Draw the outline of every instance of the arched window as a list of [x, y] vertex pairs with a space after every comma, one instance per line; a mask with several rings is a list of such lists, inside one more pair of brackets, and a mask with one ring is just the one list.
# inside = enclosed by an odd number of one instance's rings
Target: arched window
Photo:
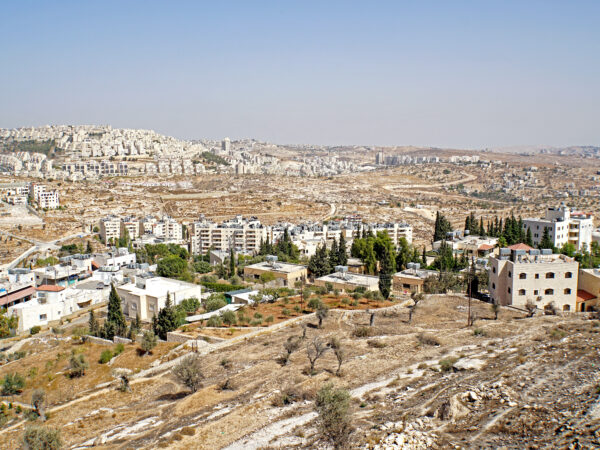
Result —
[[526, 295], [526, 290], [524, 289], [520, 289], [519, 291], [519, 295], [522, 296]]
[[564, 294], [571, 294], [571, 290], [570, 288], [566, 288], [565, 290], [564, 288]]
[[511, 278], [512, 277], [512, 273], [510, 270], [508, 273], [508, 277]]
[[496, 268], [494, 267], [492, 267], [492, 272], [495, 273], [496, 273]]
[[550, 279], [555, 278], [555, 274], [552, 272], [547, 272], [545, 276], [546, 279]]
[[553, 295], [554, 292], [553, 289], [549, 289], [551, 288], [547, 289], [544, 292], [545, 295]]
[[492, 283], [492, 289], [495, 289], [496, 288], [495, 283]]
[[570, 305], [564, 305], [563, 307], [563, 311], [570, 311]]
[[572, 278], [572, 272], [566, 272], [565, 274], [565, 278]]
[[519, 275], [519, 279], [525, 279], [527, 278], [527, 274], [525, 273], [520, 273]]

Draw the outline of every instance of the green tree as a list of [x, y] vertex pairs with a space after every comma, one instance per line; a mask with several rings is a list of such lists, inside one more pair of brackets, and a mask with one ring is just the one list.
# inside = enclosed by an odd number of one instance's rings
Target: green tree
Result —
[[452, 231], [452, 226], [450, 222], [438, 211], [436, 214], [434, 229], [434, 233], [433, 240], [438, 241], [446, 238], [447, 233]]
[[0, 338], [4, 338], [9, 337], [13, 334], [18, 325], [18, 316], [8, 315], [6, 309], [0, 307]]
[[352, 431], [351, 423], [350, 404], [351, 396], [347, 390], [340, 388], [335, 388], [332, 383], [328, 383], [321, 388], [317, 393], [315, 404], [315, 408], [318, 414], [317, 423], [318, 428], [324, 440], [330, 444], [336, 449], [346, 448], [349, 442], [349, 438]]
[[531, 229], [528, 226], [526, 233], [526, 237], [525, 242], [527, 246], [533, 247], [533, 242]]
[[85, 375], [85, 371], [89, 366], [83, 354], [75, 355], [77, 354], [73, 353], [69, 362], [69, 375], [74, 378], [79, 377]]
[[393, 258], [393, 255], [387, 247], [385, 247], [382, 254], [380, 262], [379, 281], [379, 289], [384, 299], [388, 299], [390, 295], [391, 287], [391, 280], [392, 276], [395, 266], [395, 262]]
[[175, 255], [170, 255], [165, 257], [158, 261], [157, 266], [157, 275], [163, 277], [186, 280], [190, 279], [191, 277], [188, 270], [188, 266], [187, 262], [179, 256]]
[[346, 266], [348, 261], [347, 254], [347, 246], [345, 238], [345, 233], [343, 229], [340, 234], [340, 238], [338, 248], [338, 261], [340, 265]]
[[539, 246], [540, 249], [552, 249], [554, 248], [553, 241], [550, 236], [549, 232], [548, 227], [544, 227], [544, 231]]
[[230, 248], [229, 261], [229, 269], [230, 277], [235, 275], [235, 257], [234, 253], [233, 248]]
[[263, 286], [264, 289], [265, 285], [275, 280], [275, 277], [273, 273], [269, 272], [263, 272], [259, 277], [260, 281]]
[[157, 319], [155, 329], [153, 330], [155, 334], [163, 340], [167, 340], [167, 333], [175, 330], [181, 325], [179, 321], [180, 320], [176, 311], [172, 304], [169, 292], [167, 294], [165, 307], [160, 309]]
[[174, 367], [173, 372], [176, 378], [183, 384], [190, 389], [192, 393], [196, 392], [201, 387], [204, 377], [202, 371], [202, 361], [200, 356], [196, 354], [191, 354], [183, 359], [178, 365]]
[[153, 348], [155, 348], [157, 344], [157, 338], [153, 331], [149, 330], [151, 331], [145, 331], [140, 345], [142, 350], [145, 354], [147, 354], [151, 352]]
[[127, 324], [121, 308], [121, 300], [114, 285], [111, 285], [111, 291], [109, 295], [108, 312], [102, 333], [104, 338], [112, 340], [115, 335], [125, 337], [127, 332]]
[[91, 309], [89, 314], [88, 325], [90, 335], [95, 336], [99, 336], [100, 330], [100, 326], [96, 317], [93, 309]]
[[25, 387], [25, 378], [21, 375], [17, 373], [7, 373], [4, 377], [2, 384], [2, 395], [14, 395], [20, 393]]
[[30, 425], [32, 426], [27, 426], [23, 435], [23, 443], [25, 449], [32, 450], [60, 450], [63, 445], [60, 430], [36, 425]]

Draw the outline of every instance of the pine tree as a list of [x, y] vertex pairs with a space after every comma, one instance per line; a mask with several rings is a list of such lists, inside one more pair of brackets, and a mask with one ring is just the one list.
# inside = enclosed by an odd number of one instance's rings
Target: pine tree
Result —
[[156, 333], [161, 339], [166, 340], [167, 338], [167, 333], [173, 331], [178, 328], [180, 324], [177, 313], [172, 305], [171, 299], [169, 293], [167, 293], [165, 307], [160, 310], [157, 318]]
[[91, 309], [89, 315], [89, 319], [88, 323], [89, 331], [90, 335], [98, 337], [99, 335], [100, 330], [100, 326], [96, 317], [93, 309]]
[[553, 241], [550, 236], [549, 233], [548, 227], [544, 227], [544, 231], [539, 246], [540, 249], [552, 249], [554, 248]]
[[384, 299], [388, 299], [390, 295], [391, 289], [391, 281], [392, 275], [394, 268], [394, 263], [392, 255], [389, 249], [386, 246], [380, 262], [379, 281], [378, 285], [381, 293]]
[[338, 249], [338, 260], [340, 265], [346, 266], [348, 258], [347, 257], [347, 247], [346, 243], [344, 230], [342, 230], [340, 237]]
[[125, 336], [127, 329], [127, 324], [121, 308], [121, 300], [118, 294], [114, 285], [111, 285], [111, 291], [109, 296], [108, 311], [107, 318], [106, 322], [111, 324], [113, 328], [114, 334], [118, 336]]
[[480, 218], [479, 227], [479, 236], [481, 237], [485, 237], [485, 230], [483, 222], [483, 218]]
[[230, 248], [229, 263], [229, 267], [230, 275], [232, 278], [235, 274], [235, 257], [233, 248]]
[[332, 246], [329, 252], [329, 264], [331, 268], [333, 268], [338, 265], [339, 265], [339, 252], [337, 242], [335, 238], [335, 236], [333, 240]]
[[85, 253], [87, 254], [91, 254], [93, 253], [93, 249], [90, 241], [88, 239]]
[[427, 266], [426, 248], [427, 247], [423, 246], [422, 253], [422, 263], [424, 267]]
[[528, 246], [533, 247], [533, 242], [531, 229], [528, 227], [527, 229], [525, 242]]

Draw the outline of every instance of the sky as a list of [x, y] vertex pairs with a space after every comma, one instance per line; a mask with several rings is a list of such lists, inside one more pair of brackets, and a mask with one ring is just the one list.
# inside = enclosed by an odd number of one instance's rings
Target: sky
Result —
[[338, 1], [334, 0], [226, 1], [59, 1], [3, 0], [0, 4], [0, 128], [56, 124], [108, 124], [120, 128], [143, 128], [184, 139], [254, 138], [271, 142], [334, 145], [409, 145], [475, 149], [527, 145], [600, 145], [600, 1], [399, 1]]

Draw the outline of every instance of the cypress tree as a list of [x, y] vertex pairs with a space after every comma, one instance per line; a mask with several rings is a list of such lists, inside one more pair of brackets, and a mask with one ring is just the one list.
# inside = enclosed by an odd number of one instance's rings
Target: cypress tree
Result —
[[528, 246], [533, 247], [533, 243], [531, 229], [529, 228], [527, 228], [526, 237], [525, 242]]
[[379, 275], [379, 281], [378, 286], [381, 293], [384, 299], [388, 299], [390, 295], [391, 289], [391, 279], [394, 268], [393, 258], [388, 248], [386, 246], [385, 248], [380, 262], [381, 264]]
[[95, 316], [94, 310], [92, 309], [91, 308], [89, 315], [89, 319], [88, 323], [89, 331], [90, 335], [98, 337], [99, 336], [100, 328], [98, 321]]
[[236, 275], [235, 274], [235, 258], [233, 248], [230, 248], [229, 262], [229, 266], [230, 276]]
[[168, 332], [173, 331], [178, 328], [179, 324], [179, 320], [175, 309], [172, 305], [169, 292], [167, 295], [165, 307], [160, 310], [158, 315], [157, 322], [157, 333], [161, 339], [166, 340]]
[[338, 260], [340, 265], [347, 265], [347, 247], [343, 229], [340, 236], [340, 237], [338, 249]]
[[113, 283], [111, 286], [111, 291], [109, 296], [108, 311], [107, 318], [106, 322], [112, 325], [115, 335], [120, 336], [125, 336], [127, 329], [127, 324], [121, 308], [121, 300]]
[[329, 264], [331, 268], [334, 268], [335, 266], [339, 265], [339, 251], [337, 241], [334, 237], [331, 249], [329, 252]]

